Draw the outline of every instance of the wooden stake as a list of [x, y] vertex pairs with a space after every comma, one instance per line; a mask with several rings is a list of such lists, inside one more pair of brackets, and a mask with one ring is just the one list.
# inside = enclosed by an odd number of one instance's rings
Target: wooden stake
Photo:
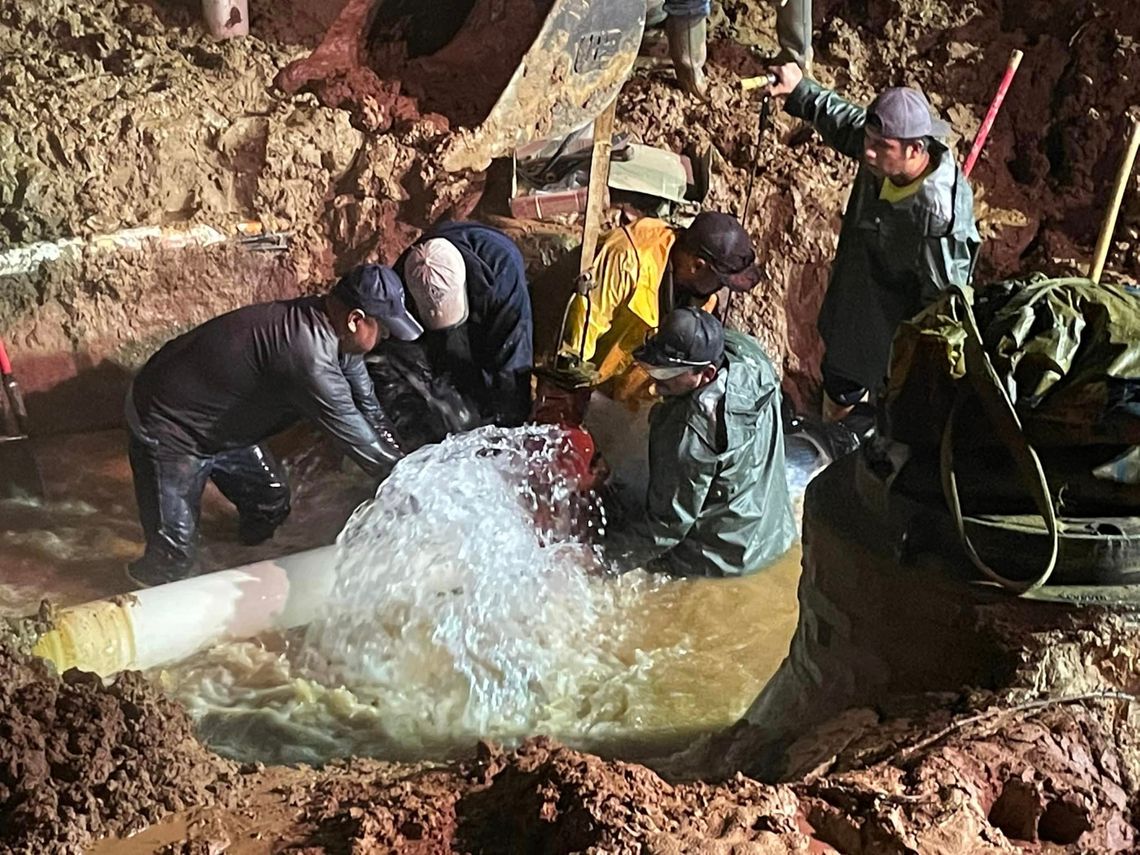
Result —
[[1128, 146], [1116, 177], [1113, 194], [1097, 243], [1089, 278], [1095, 283], [1099, 283], [1102, 275], [1111, 243], [1119, 211], [1137, 153], [1140, 148], [1140, 120], [1133, 118]]

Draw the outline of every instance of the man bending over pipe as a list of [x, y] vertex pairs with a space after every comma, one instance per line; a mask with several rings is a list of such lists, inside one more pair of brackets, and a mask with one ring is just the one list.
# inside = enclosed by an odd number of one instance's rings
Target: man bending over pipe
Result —
[[974, 217], [972, 190], [943, 138], [949, 134], [949, 125], [933, 116], [927, 99], [917, 90], [905, 88], [886, 89], [866, 109], [853, 105], [806, 77], [797, 65], [790, 63], [771, 69], [777, 80], [769, 93], [787, 96], [785, 111], [812, 123], [830, 147], [861, 162], [843, 220], [843, 225], [818, 324], [826, 349], [822, 367], [825, 419], [838, 421], [858, 403], [881, 389], [886, 375], [891, 344], [898, 325], [935, 301], [946, 287], [969, 284], [980, 243]]
[[134, 379], [126, 404], [126, 418], [130, 429], [129, 454], [146, 547], [143, 557], [128, 566], [128, 576], [139, 585], [152, 586], [192, 576], [201, 496], [208, 479], [239, 509], [241, 541], [251, 546], [269, 538], [290, 512], [290, 494], [282, 468], [261, 442], [306, 417], [326, 431], [363, 470], [381, 477], [403, 455], [389, 421], [379, 405], [361, 356], [386, 337], [414, 340], [423, 330], [405, 309], [403, 285], [390, 268], [371, 265], [357, 269], [340, 280], [328, 295], [267, 303], [241, 308], [209, 321], [171, 341], [154, 354]]
[[[795, 538], [795, 522], [786, 478], [778, 378], [759, 342], [743, 333], [725, 329], [713, 315], [690, 307], [673, 311], [659, 331], [635, 354], [665, 399], [651, 411], [649, 440], [650, 478], [644, 513], [635, 515], [631, 531], [649, 544], [649, 568], [681, 576], [737, 576], [755, 572], [785, 552]], [[647, 556], [635, 549], [636, 564], [643, 564]]]
[[[597, 382], [609, 397], [627, 402], [650, 398], [646, 376], [636, 367], [633, 352], [674, 308], [684, 306], [723, 308], [722, 297], [731, 291], [749, 291], [760, 279], [751, 238], [734, 216], [718, 212], [702, 212], [685, 229], [678, 229], [657, 218], [643, 218], [602, 235], [592, 266], [592, 286], [587, 306], [578, 298], [572, 303], [558, 346], [559, 355], [570, 360], [583, 359], [597, 368]], [[562, 262], [553, 265], [536, 286], [536, 293], [554, 289], [543, 287], [546, 277], [568, 279], [564, 264], [578, 265], [580, 256], [573, 252]]]
[[407, 249], [395, 265], [411, 298], [409, 310], [426, 331], [414, 344], [386, 341], [368, 364], [381, 396], [405, 438], [413, 438], [412, 447], [440, 440], [447, 434], [487, 423], [511, 428], [522, 424], [530, 411], [530, 378], [533, 361], [533, 320], [524, 259], [512, 240], [500, 230], [475, 222], [450, 222], [435, 227]]

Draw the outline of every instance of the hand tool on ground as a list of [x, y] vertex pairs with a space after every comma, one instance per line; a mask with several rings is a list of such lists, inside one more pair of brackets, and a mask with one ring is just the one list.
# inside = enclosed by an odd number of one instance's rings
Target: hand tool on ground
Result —
[[1112, 196], [1101, 231], [1099, 235], [1089, 276], [1092, 281], [1099, 283], [1103, 272], [1122, 200], [1129, 180], [1140, 143], [1140, 119], [1133, 116], [1128, 144], [1116, 177]]
[[969, 176], [978, 158], [991, 130], [997, 114], [1023, 57], [1022, 51], [1016, 49], [1012, 51], [1003, 77], [976, 136], [963, 168], [964, 176]]
[[19, 385], [15, 377], [3, 341], [0, 341], [0, 382], [3, 386], [7, 403], [5, 410], [5, 435], [0, 437], [0, 496], [26, 496], [43, 497], [45, 493], [42, 479], [29, 437], [27, 412]]

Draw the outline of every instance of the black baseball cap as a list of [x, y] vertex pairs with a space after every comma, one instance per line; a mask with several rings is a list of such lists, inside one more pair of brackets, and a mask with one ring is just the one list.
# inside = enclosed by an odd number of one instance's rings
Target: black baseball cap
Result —
[[634, 352], [634, 359], [651, 367], [697, 367], [721, 362], [724, 351], [724, 327], [717, 318], [705, 311], [689, 307], [682, 307], [670, 313], [656, 333], [649, 338], [643, 346]]
[[359, 309], [367, 315], [384, 323], [394, 338], [404, 341], [416, 341], [423, 333], [423, 328], [410, 314], [406, 308], [404, 286], [398, 274], [387, 266], [373, 264], [357, 267], [339, 280], [331, 293], [351, 309]]
[[698, 214], [689, 227], [678, 238], [680, 248], [706, 260], [720, 278], [721, 284], [735, 291], [748, 291], [759, 282], [761, 275], [755, 264], [755, 253], [750, 237], [736, 217], [720, 212], [706, 211]]
[[893, 139], [917, 139], [926, 137], [945, 138], [952, 132], [950, 125], [934, 116], [931, 106], [924, 95], [916, 89], [903, 87], [885, 89], [876, 97], [868, 109], [867, 123], [882, 136]]

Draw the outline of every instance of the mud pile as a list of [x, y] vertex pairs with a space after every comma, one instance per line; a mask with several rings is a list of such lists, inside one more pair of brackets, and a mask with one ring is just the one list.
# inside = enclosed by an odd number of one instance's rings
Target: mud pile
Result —
[[518, 852], [695, 853], [923, 853], [927, 855], [1016, 852], [1040, 845], [1052, 852], [1134, 852], [1133, 783], [1115, 746], [1118, 701], [1017, 707], [990, 696], [929, 696], [895, 703], [888, 714], [856, 709], [804, 741], [818, 751], [815, 765], [795, 782], [768, 785], [739, 775], [721, 783], [669, 782], [646, 767], [601, 759], [539, 737], [508, 753], [483, 742], [470, 761], [445, 768], [405, 769], [359, 760], [317, 772], [301, 771], [285, 782], [252, 774], [236, 808], [197, 810], [181, 817], [195, 833], [149, 837], [154, 844], [214, 851], [242, 833], [248, 806], [257, 806], [261, 833], [293, 851], [373, 853], [471, 853], [501, 855]]
[[99, 836], [135, 832], [171, 812], [228, 799], [236, 776], [232, 765], [211, 754], [195, 740], [187, 713], [137, 674], [124, 675], [105, 688], [97, 676], [71, 670], [60, 679], [44, 664], [0, 643], [0, 824], [0, 850], [15, 853], [82, 853]]

